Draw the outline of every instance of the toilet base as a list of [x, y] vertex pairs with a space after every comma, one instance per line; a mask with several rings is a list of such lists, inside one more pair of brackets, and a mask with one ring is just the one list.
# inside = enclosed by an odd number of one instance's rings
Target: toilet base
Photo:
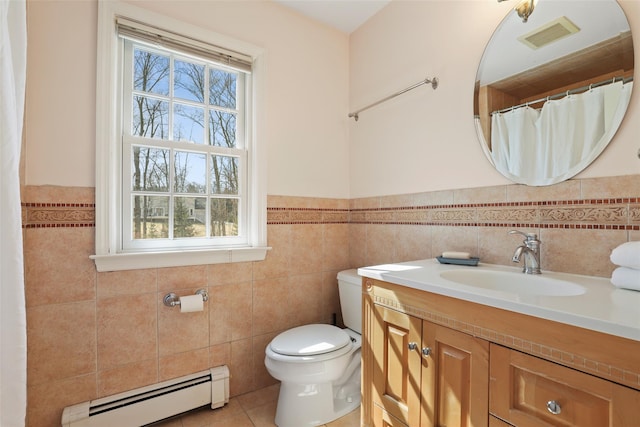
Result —
[[[359, 407], [361, 399], [359, 381], [348, 381], [340, 386], [329, 383], [309, 384], [281, 383], [280, 392], [276, 413], [275, 424], [279, 427], [311, 427], [325, 424], [345, 415]], [[357, 377], [361, 376], [358, 370]]]

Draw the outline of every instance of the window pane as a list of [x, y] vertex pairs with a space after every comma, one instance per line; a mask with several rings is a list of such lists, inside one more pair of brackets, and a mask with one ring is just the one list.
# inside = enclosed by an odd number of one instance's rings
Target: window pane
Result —
[[164, 149], [132, 146], [132, 191], [152, 191], [165, 192], [169, 190], [169, 150]]
[[174, 62], [174, 96], [191, 101], [204, 102], [204, 88], [205, 84], [204, 79], [204, 65], [200, 65], [182, 61], [176, 60]]
[[132, 221], [133, 239], [147, 239], [168, 238], [168, 224], [169, 202], [169, 197], [161, 196], [133, 196], [133, 210]]
[[174, 105], [173, 126], [173, 139], [176, 141], [185, 141], [200, 144], [204, 143], [204, 109], [175, 103]]
[[205, 237], [206, 233], [206, 198], [202, 197], [176, 197], [174, 200], [174, 238], [195, 237]]
[[152, 98], [141, 96], [133, 96], [133, 103], [132, 110], [133, 114], [132, 131], [132, 136], [141, 136], [149, 138], [168, 139], [168, 102]]
[[232, 113], [229, 113], [217, 110], [210, 110], [209, 115], [209, 144], [215, 146], [227, 147], [232, 148], [236, 148], [236, 115]]
[[164, 95], [169, 95], [169, 77], [170, 73], [169, 58], [170, 57], [153, 53], [138, 49], [134, 50], [134, 90], [142, 91], [155, 94]]
[[234, 157], [213, 155], [211, 158], [211, 194], [238, 194], [238, 158]]
[[236, 94], [237, 74], [235, 73], [211, 68], [210, 73], [209, 104], [225, 108], [236, 109]]
[[212, 236], [238, 236], [238, 199], [211, 199], [211, 230]]
[[180, 193], [206, 193], [206, 154], [179, 151], [175, 151], [175, 182], [174, 191]]

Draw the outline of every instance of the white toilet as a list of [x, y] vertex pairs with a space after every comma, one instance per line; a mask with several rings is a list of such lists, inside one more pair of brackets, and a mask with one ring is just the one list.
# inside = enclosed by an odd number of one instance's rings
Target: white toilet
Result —
[[343, 271], [338, 274], [339, 296], [345, 329], [325, 324], [315, 324], [302, 326], [290, 329], [276, 336], [266, 348], [265, 366], [270, 374], [281, 382], [275, 422], [278, 427], [302, 427], [323, 425], [348, 413], [360, 406], [362, 302], [361, 279], [357, 274], [357, 269]]

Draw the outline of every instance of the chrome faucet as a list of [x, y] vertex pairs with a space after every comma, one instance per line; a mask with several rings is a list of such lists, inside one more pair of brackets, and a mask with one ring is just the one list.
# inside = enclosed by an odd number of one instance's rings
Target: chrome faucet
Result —
[[523, 244], [517, 247], [511, 260], [516, 263], [520, 262], [520, 258], [524, 253], [524, 262], [523, 273], [530, 274], [541, 274], [540, 261], [540, 248], [541, 242], [538, 238], [536, 233], [525, 233], [518, 230], [511, 230], [508, 234], [519, 234], [525, 237]]

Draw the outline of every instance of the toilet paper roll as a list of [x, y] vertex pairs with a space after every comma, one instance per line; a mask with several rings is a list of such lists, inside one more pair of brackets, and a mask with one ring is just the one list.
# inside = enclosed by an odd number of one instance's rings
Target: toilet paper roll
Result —
[[180, 309], [181, 313], [203, 311], [204, 302], [201, 295], [195, 294], [197, 295], [192, 295], [180, 297]]

